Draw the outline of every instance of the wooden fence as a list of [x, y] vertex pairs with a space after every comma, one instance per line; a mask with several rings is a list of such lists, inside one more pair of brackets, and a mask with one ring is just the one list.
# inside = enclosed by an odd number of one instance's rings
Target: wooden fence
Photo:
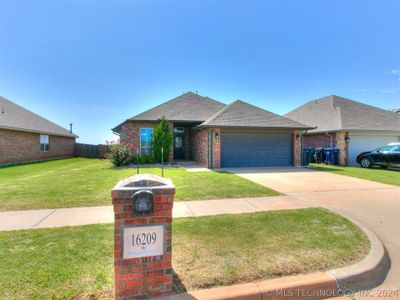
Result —
[[108, 150], [108, 146], [106, 145], [100, 144], [96, 145], [88, 144], [76, 143], [75, 146], [75, 152], [76, 156], [88, 158], [105, 158], [105, 154], [106, 154]]

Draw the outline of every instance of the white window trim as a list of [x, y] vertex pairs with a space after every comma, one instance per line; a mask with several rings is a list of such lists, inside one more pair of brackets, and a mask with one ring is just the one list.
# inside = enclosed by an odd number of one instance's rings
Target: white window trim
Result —
[[151, 129], [153, 132], [154, 128], [152, 127], [140, 127], [139, 130], [139, 154], [141, 157], [142, 153], [141, 138], [141, 130], [144, 129]]
[[[50, 140], [50, 136], [47, 134], [40, 134], [39, 139], [40, 152], [49, 152]], [[42, 150], [41, 147], [42, 144], [47, 145], [48, 145], [47, 149], [49, 150]], [[42, 143], [42, 136], [45, 137], [47, 137], [47, 143]]]

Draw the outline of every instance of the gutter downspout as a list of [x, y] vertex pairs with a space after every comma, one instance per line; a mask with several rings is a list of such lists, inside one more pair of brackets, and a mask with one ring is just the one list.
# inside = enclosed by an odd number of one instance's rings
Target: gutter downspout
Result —
[[330, 148], [332, 151], [333, 147], [333, 135], [331, 134], [327, 131], [324, 133], [330, 137]]

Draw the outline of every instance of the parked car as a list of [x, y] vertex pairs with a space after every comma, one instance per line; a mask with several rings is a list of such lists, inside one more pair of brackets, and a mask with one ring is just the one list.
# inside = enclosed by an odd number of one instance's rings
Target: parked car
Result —
[[391, 143], [371, 151], [365, 152], [360, 153], [357, 157], [357, 163], [361, 165], [361, 167], [367, 168], [371, 168], [372, 166], [376, 165], [380, 166], [384, 168], [389, 167], [400, 167], [400, 143]]

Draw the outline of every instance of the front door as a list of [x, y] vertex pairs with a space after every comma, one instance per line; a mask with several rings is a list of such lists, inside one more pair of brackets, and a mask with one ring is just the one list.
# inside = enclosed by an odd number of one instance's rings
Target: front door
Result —
[[174, 160], [179, 159], [183, 159], [185, 158], [184, 143], [184, 128], [182, 127], [178, 127], [174, 128], [174, 142], [173, 140], [174, 146]]

